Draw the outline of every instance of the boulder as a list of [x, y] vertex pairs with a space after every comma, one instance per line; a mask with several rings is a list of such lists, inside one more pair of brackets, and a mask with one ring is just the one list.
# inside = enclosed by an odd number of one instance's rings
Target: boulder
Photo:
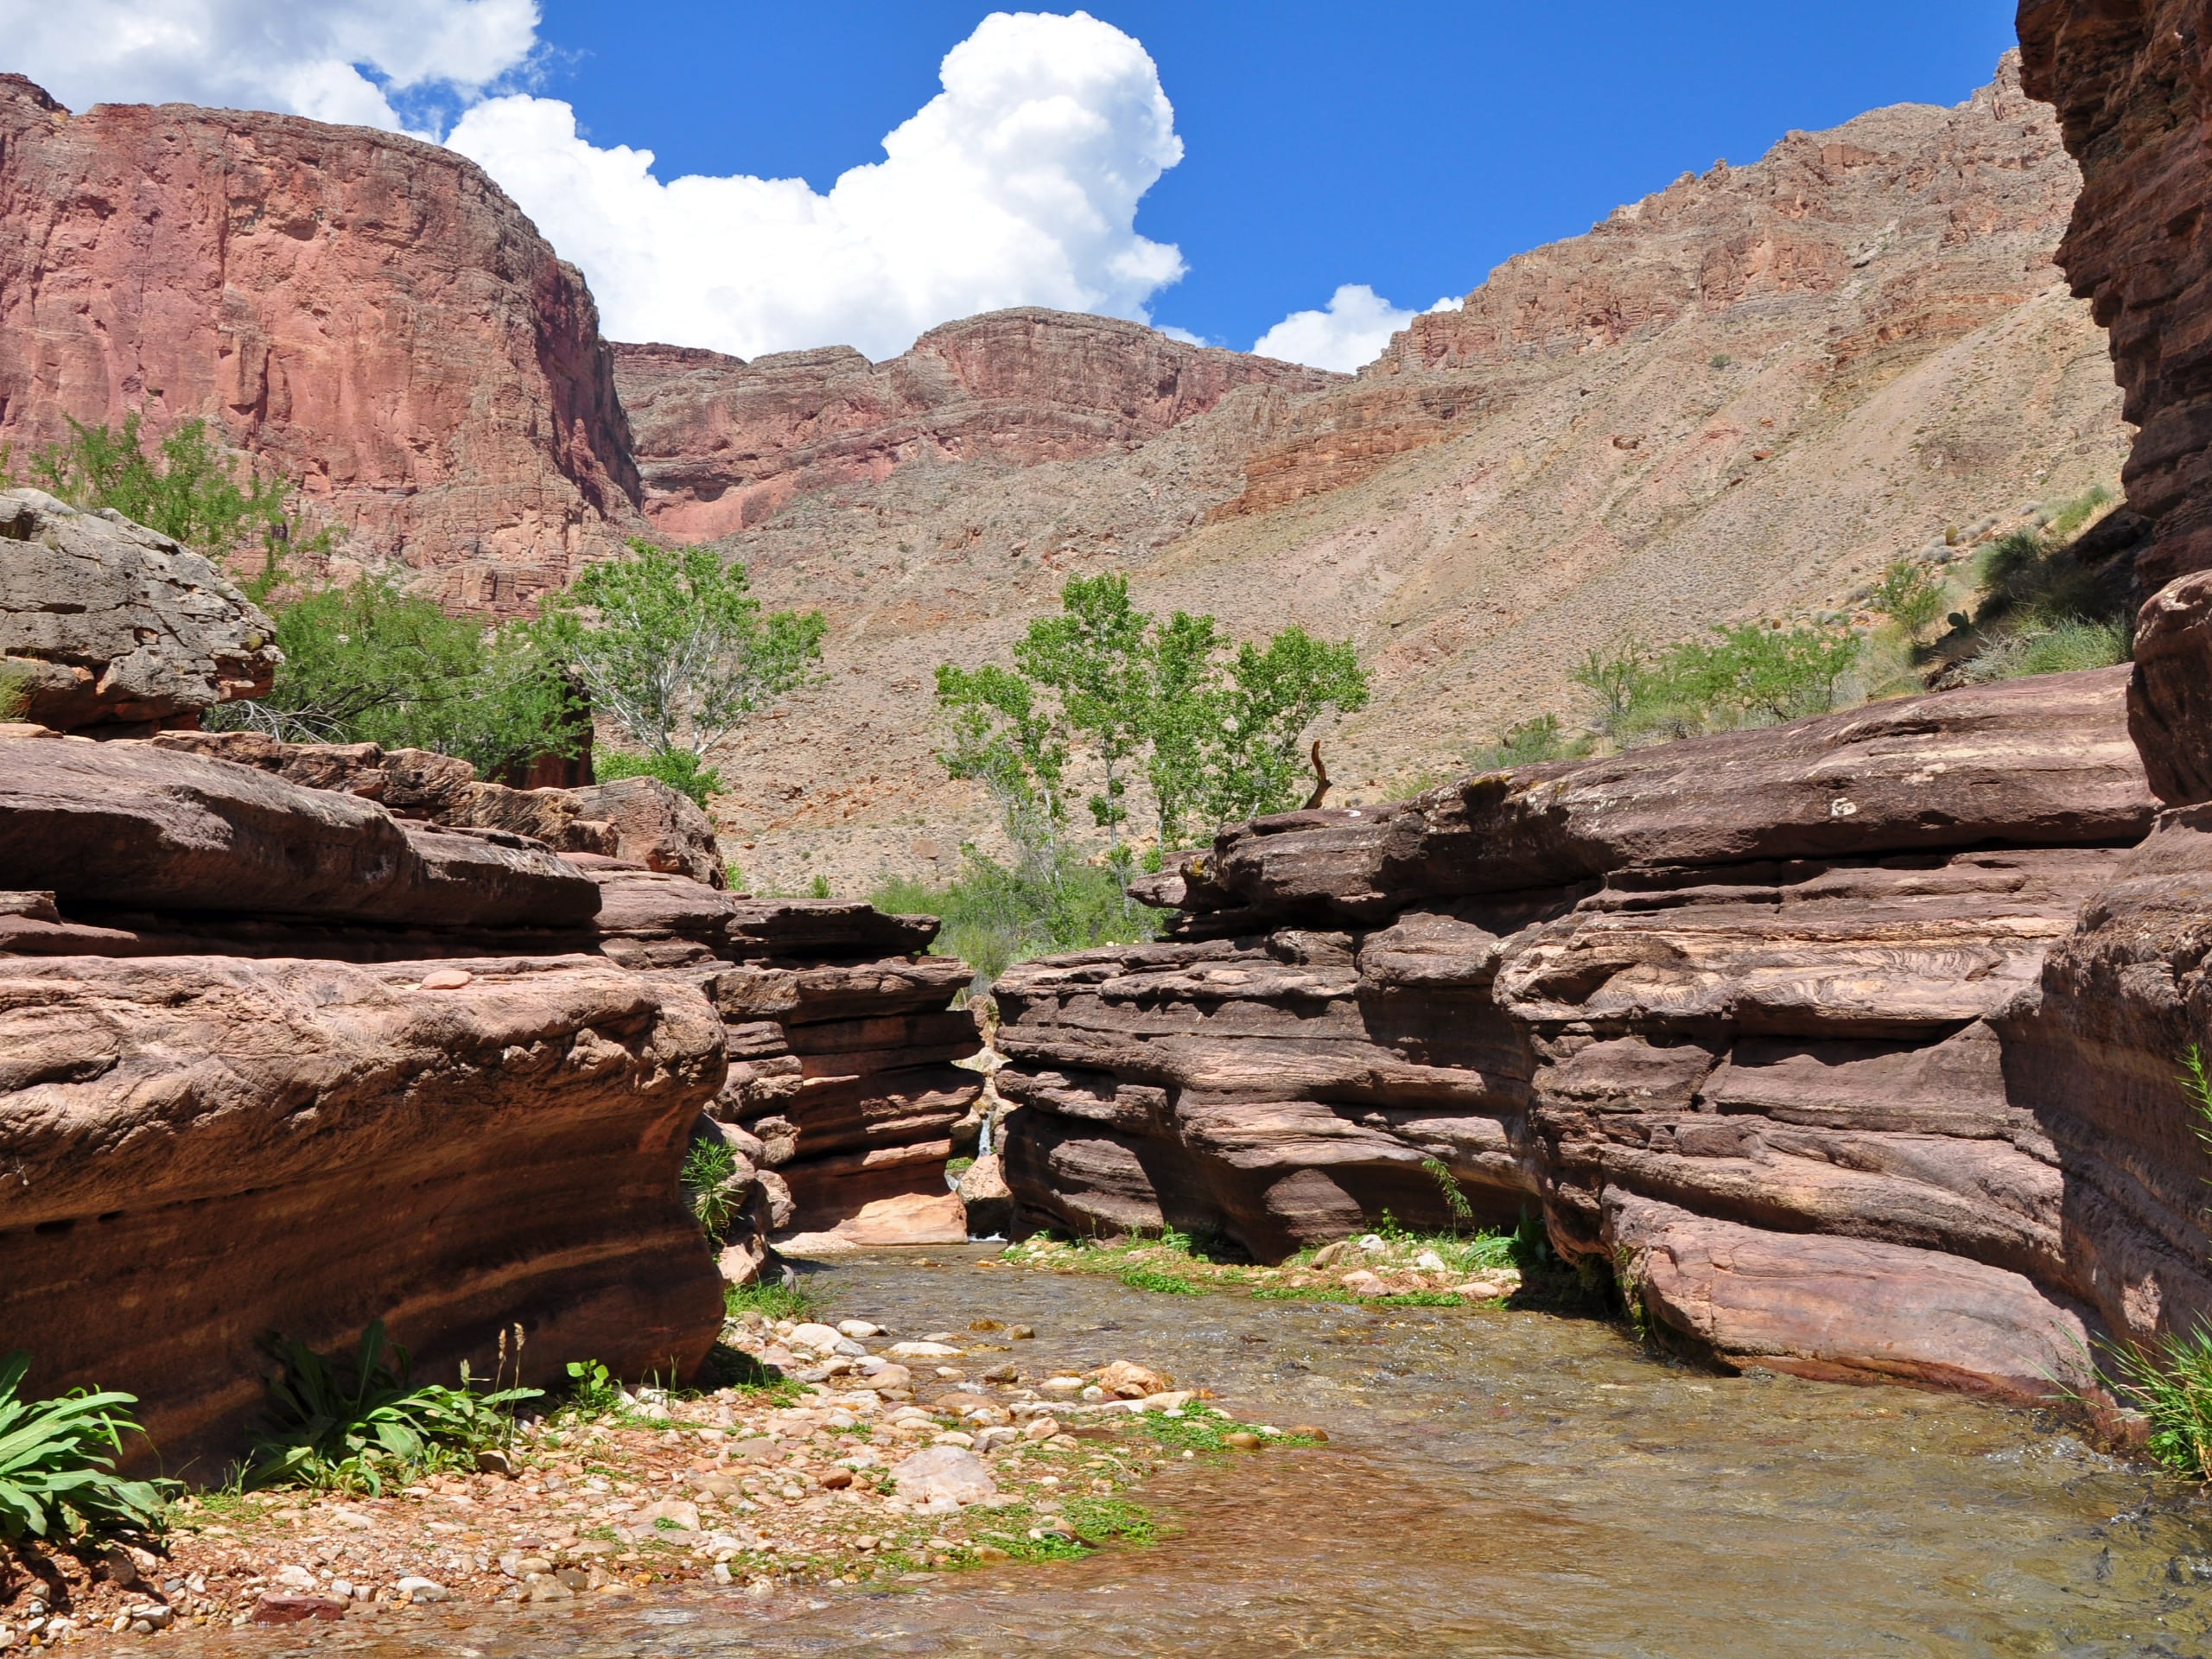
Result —
[[2027, 1278], [1946, 1254], [1811, 1234], [1781, 1234], [1717, 1220], [1651, 1200], [1621, 1196], [1607, 1204], [1608, 1238], [1624, 1260], [1624, 1283], [1655, 1326], [1738, 1367], [1757, 1366], [1826, 1380], [1903, 1382], [2022, 1399], [2046, 1398], [2056, 1389], [2083, 1389], [2094, 1382], [2086, 1330], [2079, 1318], [2044, 1295]]
[[227, 912], [452, 928], [512, 926], [572, 928], [588, 925], [600, 907], [599, 887], [587, 875], [521, 841], [399, 823], [373, 803], [345, 794], [302, 787], [258, 771], [140, 743], [0, 738], [0, 868], [12, 887], [53, 891], [66, 911], [136, 909], [172, 912]]
[[[2133, 668], [2129, 688], [2128, 712], [2130, 732], [2143, 758], [2149, 785], [2159, 798], [2176, 806], [2212, 801], [2212, 569], [2179, 578], [2152, 597], [2137, 618]], [[2212, 530], [2205, 543], [2212, 556]]]
[[890, 1473], [898, 1496], [911, 1502], [925, 1503], [945, 1498], [963, 1507], [995, 1496], [997, 1489], [988, 1466], [975, 1452], [957, 1446], [931, 1446], [915, 1452], [892, 1467]]
[[259, 1341], [274, 1331], [328, 1351], [352, 1342], [369, 1319], [385, 1317], [425, 1377], [448, 1377], [462, 1357], [489, 1376], [502, 1328], [524, 1326], [525, 1381], [557, 1384], [565, 1360], [595, 1357], [622, 1373], [690, 1369], [721, 1328], [720, 1276], [676, 1185], [690, 1127], [719, 1084], [724, 1062], [720, 1024], [702, 996], [600, 962], [477, 959], [457, 988], [426, 989], [433, 966], [200, 957], [0, 959], [0, 1162], [14, 1173], [0, 1190], [0, 1329], [35, 1356], [29, 1386], [41, 1395], [85, 1383], [130, 1390], [170, 1468], [196, 1454], [228, 1454], [261, 1404]]
[[573, 799], [582, 817], [610, 826], [613, 836], [612, 855], [659, 872], [679, 874], [719, 890], [727, 883], [712, 823], [696, 803], [658, 779], [639, 776], [562, 791]]
[[203, 711], [225, 701], [266, 695], [281, 658], [270, 620], [205, 557], [112, 512], [86, 514], [35, 489], [0, 490], [0, 717], [13, 701], [23, 716], [58, 730], [130, 734], [197, 722]]
[[964, 1211], [966, 1228], [972, 1236], [980, 1237], [1008, 1236], [1013, 1225], [1014, 1209], [1012, 1192], [1004, 1178], [1000, 1154], [989, 1154], [977, 1157], [958, 1177], [955, 1191]]
[[889, 915], [857, 901], [741, 898], [736, 899], [730, 932], [734, 951], [741, 958], [793, 965], [877, 961], [888, 957], [922, 954], [935, 938], [938, 924], [933, 917]]

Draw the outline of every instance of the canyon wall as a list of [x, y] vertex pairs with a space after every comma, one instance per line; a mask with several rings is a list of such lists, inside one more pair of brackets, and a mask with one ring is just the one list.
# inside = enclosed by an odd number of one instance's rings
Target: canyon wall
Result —
[[1019, 461], [1019, 448], [921, 450], [883, 475], [810, 486], [716, 545], [745, 560], [763, 596], [828, 610], [830, 686], [794, 696], [732, 744], [718, 810], [747, 870], [791, 887], [823, 873], [842, 891], [863, 891], [886, 872], [942, 879], [965, 839], [997, 846], [984, 791], [944, 780], [922, 708], [938, 663], [1002, 660], [1031, 618], [1053, 607], [1068, 576], [1125, 570], [1144, 608], [1211, 613], [1237, 638], [1264, 637], [1289, 622], [1357, 644], [1376, 674], [1373, 702], [1326, 734], [1341, 802], [1382, 802], [1458, 772], [1506, 727], [1549, 712], [1574, 731], [1590, 710], [1567, 672], [1590, 649], [1630, 632], [1653, 643], [1696, 636], [1713, 623], [1831, 613], [1865, 621], [1867, 588], [1899, 556], [1936, 564], [1965, 604], [1971, 547], [2096, 484], [2115, 484], [2129, 440], [2102, 335], [2052, 260], [2079, 179], [2049, 107], [2024, 94], [2012, 64], [1958, 106], [1875, 110], [1830, 132], [1788, 135], [1764, 158], [1684, 178], [1578, 236], [1509, 261], [1457, 311], [1422, 315], [1360, 375], [1317, 387], [1247, 383], [1164, 430], [1087, 455]]
[[1247, 385], [1313, 391], [1343, 377], [1243, 353], [1182, 344], [1145, 327], [1115, 319], [1027, 308], [982, 315], [929, 330], [902, 356], [876, 365], [848, 346], [775, 354], [749, 362], [704, 350], [655, 345], [615, 346], [616, 385], [635, 429], [647, 512], [658, 530], [689, 541], [722, 537], [766, 519], [797, 494], [885, 477], [913, 460], [996, 459], [1023, 466], [1125, 448], [1214, 408], [1230, 390]]
[[190, 416], [301, 490], [315, 517], [343, 530], [355, 560], [395, 559], [432, 572], [450, 604], [512, 613], [639, 527], [629, 436], [589, 290], [481, 170], [451, 150], [388, 134], [273, 115], [176, 106], [105, 105], [73, 115], [20, 76], [0, 76], [0, 443], [13, 444], [18, 467], [39, 446], [67, 436], [66, 417], [114, 424], [139, 409], [155, 435]]
[[2098, 322], [2107, 329], [2127, 418], [2141, 429], [2124, 473], [2130, 506], [2156, 523], [2155, 543], [2143, 562], [2146, 590], [2212, 563], [2212, 226], [2205, 223], [2206, 188], [2212, 165], [2212, 67], [2207, 67], [2204, 9], [2194, 0], [2022, 0], [2017, 16], [2028, 92], [2056, 106], [2066, 145], [2082, 168], [2082, 188], [2058, 257], [2075, 294], [2091, 301]]
[[1083, 1230], [1211, 1228], [1266, 1259], [1369, 1225], [1383, 1211], [1424, 1225], [1449, 1221], [1438, 1165], [1491, 1223], [1539, 1211], [1560, 1252], [1615, 1270], [1657, 1325], [1738, 1364], [2031, 1395], [2082, 1376], [2087, 1334], [2182, 1329], [2212, 1306], [2202, 1185], [2206, 1166], [2176, 1073], [2187, 1043], [2208, 1035], [2202, 968], [2208, 839], [2194, 819], [2162, 818], [2126, 729], [2125, 667], [1944, 693], [1592, 760], [1480, 774], [1390, 807], [1299, 812], [1225, 830], [1211, 850], [1139, 890], [1178, 912], [1163, 942], [1027, 963], [999, 982], [1008, 1179], [1031, 1217]]
[[[884, 1207], [964, 1238], [964, 1217], [944, 1179], [950, 1135], [980, 1084], [950, 1065], [980, 1046], [973, 1016], [949, 1006], [971, 977], [963, 963], [922, 958], [937, 924], [857, 905], [732, 895], [705, 815], [655, 779], [528, 791], [482, 782], [452, 757], [368, 745], [285, 745], [257, 734], [87, 724], [108, 741], [21, 721], [0, 724], [0, 1331], [32, 1354], [35, 1393], [91, 1384], [135, 1393], [160, 1458], [203, 1480], [218, 1473], [263, 1404], [264, 1339], [277, 1332], [329, 1351], [382, 1318], [433, 1380], [465, 1361], [488, 1376], [504, 1332], [525, 1336], [524, 1379], [559, 1388], [567, 1361], [596, 1357], [624, 1375], [690, 1375], [721, 1332], [724, 1283], [779, 1270], [768, 1235], [793, 1223], [831, 1228]], [[137, 715], [149, 688], [209, 695], [251, 686], [202, 672], [257, 620], [236, 590], [143, 528], [20, 492], [0, 494], [0, 520], [39, 532], [0, 541], [17, 608], [10, 646], [53, 642], [37, 621], [129, 635], [109, 610], [73, 611], [67, 596], [115, 590], [160, 616], [119, 670], [84, 677], [79, 702], [122, 687], [108, 711]], [[717, 1262], [678, 1186], [679, 1167], [702, 1141], [728, 1149], [723, 1194], [737, 1217]]]

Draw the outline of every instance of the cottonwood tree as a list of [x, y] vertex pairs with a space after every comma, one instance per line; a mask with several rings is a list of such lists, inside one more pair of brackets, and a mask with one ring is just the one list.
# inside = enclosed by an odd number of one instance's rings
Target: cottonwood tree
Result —
[[533, 634], [550, 655], [572, 666], [598, 713], [605, 715], [651, 759], [669, 759], [696, 778], [707, 751], [781, 696], [815, 682], [827, 624], [820, 612], [766, 612], [750, 594], [746, 568], [703, 548], [668, 550], [637, 538], [625, 557], [589, 565], [570, 588], [550, 599]]
[[1127, 863], [1121, 828], [1130, 820], [1130, 781], [1141, 775], [1151, 794], [1159, 853], [1184, 845], [1194, 815], [1240, 818], [1294, 805], [1304, 790], [1300, 737], [1324, 714], [1363, 707], [1369, 680], [1352, 645], [1320, 641], [1294, 625], [1262, 644], [1230, 645], [1212, 617], [1177, 612], [1164, 623], [1132, 606], [1125, 575], [1071, 579], [1058, 614], [1036, 619], [1014, 649], [1015, 669], [939, 667], [937, 696], [954, 739], [939, 757], [951, 776], [985, 782], [1000, 808], [1008, 837], [1036, 868], [1051, 869], [1064, 855], [1065, 773], [1077, 745], [1098, 770], [1102, 786], [1088, 798], [1094, 823], [1107, 832], [1109, 863]]

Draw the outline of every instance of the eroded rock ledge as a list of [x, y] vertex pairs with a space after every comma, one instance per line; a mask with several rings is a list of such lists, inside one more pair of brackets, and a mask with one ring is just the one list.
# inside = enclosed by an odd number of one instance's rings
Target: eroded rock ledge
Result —
[[1295, 813], [1236, 827], [1145, 893], [1179, 912], [1164, 941], [1027, 963], [999, 982], [1008, 1179], [1030, 1218], [1090, 1232], [1159, 1225], [1218, 1229], [1264, 1260], [1368, 1224], [1386, 1209], [1409, 1224], [1446, 1223], [1440, 1163], [1490, 1221], [1539, 1209], [1561, 1251], [1618, 1269], [1658, 1324], [1728, 1358], [1808, 1371], [2031, 1394], [2080, 1375], [2091, 1329], [2143, 1334], [2212, 1306], [2201, 1176], [2173, 1060], [2204, 1023], [2202, 898], [2212, 881], [2212, 843], [2189, 812], [2159, 814], [2127, 731], [2125, 667], [1941, 694], [1596, 760], [1480, 775], [1391, 808]]
[[[33, 1353], [39, 1393], [88, 1383], [130, 1390], [168, 1462], [233, 1452], [260, 1402], [261, 1340], [273, 1332], [328, 1348], [382, 1317], [432, 1377], [466, 1358], [489, 1375], [501, 1330], [523, 1326], [526, 1378], [558, 1384], [568, 1360], [595, 1357], [627, 1374], [689, 1374], [721, 1332], [723, 1276], [772, 1268], [766, 1234], [794, 1218], [831, 1226], [887, 1196], [945, 1194], [948, 1130], [974, 1100], [979, 1080], [947, 1065], [980, 1046], [973, 1018], [948, 1006], [970, 979], [965, 965], [923, 957], [936, 923], [836, 902], [748, 899], [721, 890], [711, 827], [692, 804], [647, 779], [578, 790], [518, 791], [474, 782], [464, 764], [423, 753], [188, 733], [103, 743], [19, 725], [0, 729], [0, 1332]], [[687, 1148], [701, 1135], [728, 1141], [744, 1222], [719, 1268], [677, 1185]]]

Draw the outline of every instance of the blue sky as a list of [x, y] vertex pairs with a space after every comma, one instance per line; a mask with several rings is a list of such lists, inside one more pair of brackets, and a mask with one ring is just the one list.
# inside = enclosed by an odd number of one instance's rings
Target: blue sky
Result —
[[[1154, 320], [1243, 348], [1289, 311], [1322, 304], [1339, 283], [1364, 283], [1402, 307], [1465, 292], [1510, 254], [1586, 229], [1609, 210], [1718, 159], [1751, 161], [1789, 130], [1830, 127], [1866, 109], [1902, 101], [1956, 103], [1983, 83], [2014, 38], [2010, 0], [1856, 0], [1846, 6], [1770, 0], [1361, 4], [1107, 2], [1087, 10], [1138, 38], [1157, 64], [1186, 154], [1143, 198], [1136, 228], [1181, 249], [1189, 270], [1153, 300]], [[686, 172], [797, 175], [825, 190], [844, 168], [880, 158], [880, 137], [936, 92], [938, 62], [987, 9], [935, 0], [816, 0], [806, 5], [674, 3], [609, 8], [582, 0], [546, 0], [543, 91], [570, 103], [594, 141], [652, 148], [662, 177]]]
[[1755, 159], [1790, 128], [1819, 129], [1903, 99], [1955, 104], [1986, 80], [2013, 36], [2008, 1], [1667, 0], [1322, 5], [1302, 0], [1099, 0], [1089, 13], [1003, 13], [948, 0], [763, 4], [752, 0], [0, 0], [0, 67], [28, 73], [68, 104], [176, 99], [410, 130], [478, 161], [589, 279], [610, 335], [714, 347], [743, 355], [844, 343], [885, 358], [938, 322], [1004, 305], [1041, 304], [1145, 319], [1185, 335], [1344, 369], [1366, 360], [1414, 311], [1463, 294], [1512, 253], [1574, 232], [1688, 169]]

